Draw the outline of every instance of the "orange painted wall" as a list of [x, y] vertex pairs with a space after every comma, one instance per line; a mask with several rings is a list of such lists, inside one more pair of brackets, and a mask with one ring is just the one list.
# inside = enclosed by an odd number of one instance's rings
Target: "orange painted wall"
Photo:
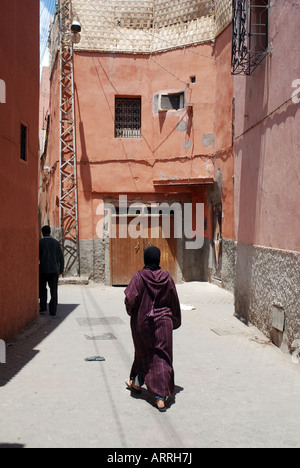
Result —
[[[215, 79], [216, 67], [212, 45], [202, 45], [185, 49], [171, 51], [153, 56], [133, 56], [87, 53], [77, 53], [75, 57], [76, 108], [77, 124], [77, 144], [79, 167], [78, 175], [80, 196], [80, 238], [90, 238], [94, 237], [89, 220], [89, 204], [95, 193], [132, 193], [136, 195], [155, 192], [154, 180], [174, 178], [186, 179], [204, 177], [214, 177], [215, 169], [212, 156], [216, 151], [227, 149], [232, 138], [231, 133], [227, 139], [223, 134], [229, 131], [220, 124], [216, 130], [214, 102], [216, 81], [224, 79], [222, 70]], [[114, 139], [114, 114], [115, 96], [142, 96], [142, 139]], [[185, 89], [188, 101], [194, 105], [192, 113], [185, 109], [163, 113], [156, 112], [154, 106], [154, 94], [163, 91], [179, 91]], [[203, 143], [203, 135], [215, 134], [215, 143], [208, 146]], [[190, 76], [196, 76], [196, 84], [191, 84]], [[178, 124], [187, 130], [178, 131]], [[228, 112], [222, 105], [221, 114]], [[183, 191], [191, 193], [191, 189], [186, 187]], [[228, 96], [231, 107], [232, 96]], [[226, 55], [227, 50], [219, 55]]]
[[[0, 256], [1, 260], [0, 277], [0, 338], [6, 340], [38, 315], [38, 245], [37, 206], [38, 182], [38, 131], [39, 109], [39, 0], [19, 0], [15, 2], [8, 0], [1, 0], [0, 55], [0, 78], [6, 82], [6, 104], [0, 104], [0, 198], [1, 202], [0, 215]], [[20, 160], [20, 122], [28, 126], [27, 162]]]
[[234, 177], [233, 132], [233, 77], [231, 74], [231, 25], [217, 38], [215, 48], [216, 63], [215, 78], [215, 136], [216, 134], [215, 149], [216, 154], [215, 163], [216, 174], [221, 171], [222, 183], [222, 190], [223, 212], [224, 216], [222, 229], [224, 238], [234, 240]]
[[[103, 195], [116, 196], [126, 194], [133, 199], [161, 200], [168, 192], [173, 193], [173, 199], [204, 202], [208, 222], [207, 237], [212, 237], [212, 209], [207, 203], [207, 188], [186, 186], [175, 189], [156, 187], [153, 182], [157, 180], [201, 178], [215, 178], [219, 168], [222, 172], [225, 222], [225, 236], [229, 239], [234, 239], [233, 215], [232, 101], [233, 81], [230, 72], [231, 36], [230, 27], [216, 39], [215, 44], [206, 44], [169, 51], [151, 56], [84, 52], [76, 52], [74, 60], [75, 101], [78, 171], [79, 211], [79, 235], [81, 240], [95, 238], [98, 220], [97, 207], [103, 200]], [[53, 167], [49, 188], [52, 192], [50, 206], [50, 224], [58, 226], [58, 204], [54, 197], [54, 192], [58, 197], [59, 123], [59, 72], [57, 61], [51, 76], [50, 135], [46, 165]], [[118, 139], [114, 137], [115, 113], [115, 96], [125, 97], [140, 96], [142, 100], [142, 137], [138, 139]], [[192, 113], [186, 109], [159, 114], [155, 108], [154, 95], [163, 91], [185, 91], [188, 102], [193, 104]], [[196, 83], [191, 83], [191, 76], [196, 76]]]

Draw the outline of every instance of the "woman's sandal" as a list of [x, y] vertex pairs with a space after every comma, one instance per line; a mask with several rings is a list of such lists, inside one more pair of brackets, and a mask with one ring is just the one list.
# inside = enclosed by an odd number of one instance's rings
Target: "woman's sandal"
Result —
[[142, 388], [134, 385], [133, 382], [128, 379], [125, 382], [125, 383], [130, 390], [135, 393], [139, 393], [138, 394], [142, 393]]

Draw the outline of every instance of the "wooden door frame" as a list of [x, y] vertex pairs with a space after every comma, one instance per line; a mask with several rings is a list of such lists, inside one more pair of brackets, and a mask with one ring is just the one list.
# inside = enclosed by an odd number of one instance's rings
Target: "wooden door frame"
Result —
[[[112, 218], [114, 217], [119, 218], [126, 215], [121, 215], [117, 212], [118, 205], [116, 205], [116, 214], [112, 214], [110, 211], [109, 220], [109, 238], [110, 260], [110, 284], [113, 285], [113, 280], [114, 274], [113, 276], [114, 269], [113, 265], [114, 261], [113, 256], [113, 238], [111, 237], [112, 229]], [[130, 215], [126, 214], [127, 219], [132, 218], [139, 216], [144, 216], [151, 219], [151, 218], [156, 216], [160, 218], [163, 216], [159, 215], [152, 214], [148, 212], [145, 215], [143, 211], [143, 214]], [[177, 264], [178, 260], [178, 239], [173, 238], [175, 239], [175, 245], [172, 247], [176, 249], [174, 261], [175, 265]], [[145, 242], [150, 238], [143, 238], [139, 237], [136, 239], [137, 243], [140, 238], [143, 242], [143, 246], [144, 250], [149, 246], [145, 246]], [[176, 283], [177, 277], [177, 267], [173, 272], [172, 277]], [[148, 208], [150, 204], [142, 203], [142, 207], [146, 206]], [[174, 219], [173, 214], [170, 213], [170, 216]], [[117, 237], [119, 232], [116, 232]], [[150, 243], [151, 246], [155, 244]], [[156, 239], [162, 239], [161, 237]], [[174, 221], [173, 226], [174, 228]], [[138, 205], [138, 203], [135, 204]], [[149, 230], [149, 224], [148, 227]], [[127, 225], [128, 227], [128, 222]]]

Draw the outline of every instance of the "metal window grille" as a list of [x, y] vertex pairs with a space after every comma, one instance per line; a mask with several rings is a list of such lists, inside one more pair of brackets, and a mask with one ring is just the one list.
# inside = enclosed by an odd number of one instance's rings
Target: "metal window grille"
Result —
[[238, 74], [251, 75], [258, 65], [262, 62], [268, 51], [269, 17], [269, 0], [233, 0], [232, 46], [232, 74]]
[[116, 98], [115, 105], [115, 138], [141, 138], [141, 98]]

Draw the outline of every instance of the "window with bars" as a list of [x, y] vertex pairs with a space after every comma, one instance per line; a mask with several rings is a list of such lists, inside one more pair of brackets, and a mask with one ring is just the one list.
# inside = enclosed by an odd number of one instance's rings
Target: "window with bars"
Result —
[[141, 98], [115, 98], [115, 138], [141, 138]]
[[233, 0], [232, 47], [232, 74], [240, 74], [251, 75], [255, 69], [264, 59], [268, 52], [269, 40], [268, 41], [269, 31], [269, 0]]

